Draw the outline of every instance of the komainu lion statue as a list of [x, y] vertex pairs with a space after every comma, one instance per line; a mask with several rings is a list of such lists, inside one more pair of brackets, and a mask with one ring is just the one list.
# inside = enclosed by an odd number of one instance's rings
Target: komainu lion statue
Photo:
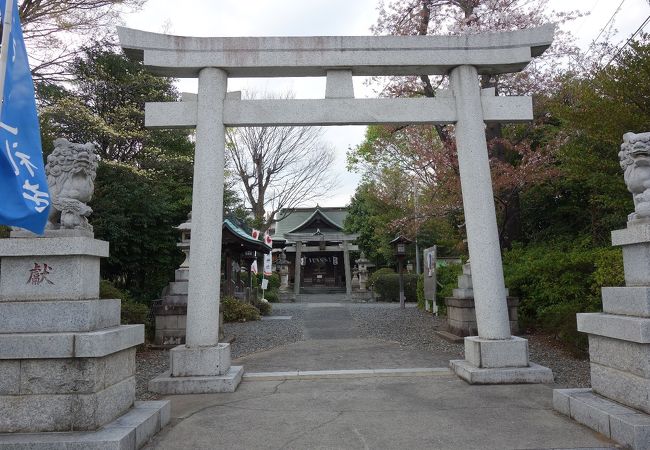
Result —
[[624, 172], [624, 179], [628, 189], [632, 193], [635, 208], [635, 212], [628, 216], [628, 220], [643, 219], [650, 218], [650, 132], [637, 134], [633, 133], [627, 133], [623, 135], [623, 142], [619, 154], [620, 164]]
[[45, 170], [52, 202], [48, 220], [47, 229], [79, 229], [92, 231], [92, 227], [88, 222], [87, 218], [93, 211], [86, 203], [91, 200], [94, 189], [94, 183], [98, 161], [95, 151], [95, 147], [92, 143], [82, 144], [73, 143], [61, 138], [54, 141], [54, 151], [48, 156]]

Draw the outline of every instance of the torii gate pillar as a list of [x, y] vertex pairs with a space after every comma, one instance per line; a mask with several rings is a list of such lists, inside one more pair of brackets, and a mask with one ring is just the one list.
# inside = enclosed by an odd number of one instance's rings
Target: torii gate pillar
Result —
[[464, 65], [454, 68], [450, 73], [450, 82], [456, 105], [457, 118], [455, 131], [465, 219], [470, 259], [472, 264], [473, 284], [477, 326], [479, 336], [465, 337], [465, 360], [450, 360], [451, 368], [462, 378], [471, 383], [483, 384], [490, 383], [553, 383], [553, 375], [550, 369], [529, 362], [527, 339], [511, 336], [496, 216], [485, 132], [485, 124], [476, 67]]
[[175, 347], [170, 352], [170, 371], [149, 381], [150, 391], [168, 394], [203, 393], [208, 392], [234, 392], [243, 376], [243, 366], [231, 366], [230, 343], [218, 343], [219, 330], [220, 282], [221, 250], [223, 214], [222, 207], [225, 159], [225, 129], [223, 117], [223, 109], [227, 88], [227, 75], [225, 71], [212, 67], [207, 67], [200, 70], [198, 78], [197, 116], [192, 203], [192, 222], [186, 330], [186, 344]]

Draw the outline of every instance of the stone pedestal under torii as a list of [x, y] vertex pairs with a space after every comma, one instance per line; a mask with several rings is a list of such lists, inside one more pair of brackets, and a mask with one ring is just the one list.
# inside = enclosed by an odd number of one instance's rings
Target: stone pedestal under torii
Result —
[[[146, 104], [145, 125], [152, 128], [197, 128], [192, 216], [193, 224], [192, 246], [189, 279], [186, 345], [172, 351], [172, 370], [178, 389], [170, 387], [169, 392], [203, 392], [219, 389], [200, 382], [207, 377], [229, 377], [231, 387], [241, 375], [240, 369], [230, 369], [229, 347], [217, 343], [218, 331], [215, 326], [218, 309], [219, 277], [210, 276], [219, 271], [225, 140], [225, 126], [298, 126], [364, 124], [454, 124], [470, 255], [472, 260], [478, 336], [466, 338], [466, 360], [452, 362], [453, 371], [471, 383], [552, 382], [551, 371], [529, 363], [527, 340], [510, 336], [510, 331], [485, 133], [485, 122], [512, 122], [533, 120], [531, 98], [496, 96], [494, 89], [480, 89], [478, 75], [519, 72], [551, 45], [555, 26], [549, 25], [530, 30], [450, 36], [302, 37], [197, 38], [172, 36], [118, 28], [120, 44], [127, 55], [143, 62], [150, 71], [161, 76], [199, 78], [197, 100]], [[269, 77], [326, 76], [326, 91], [323, 99], [280, 99], [248, 100], [226, 95], [228, 77]], [[434, 98], [394, 98], [354, 99], [352, 76], [449, 75], [451, 90], [439, 90]], [[296, 249], [296, 262], [302, 252], [299, 242]], [[351, 296], [351, 285], [346, 287], [347, 295]]]

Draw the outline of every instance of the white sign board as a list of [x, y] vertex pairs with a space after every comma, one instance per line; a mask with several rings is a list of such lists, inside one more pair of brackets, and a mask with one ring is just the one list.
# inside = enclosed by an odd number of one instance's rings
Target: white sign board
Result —
[[272, 256], [270, 253], [264, 255], [264, 266], [263, 268], [265, 277], [266, 276], [271, 276], [272, 274]]
[[424, 288], [425, 308], [428, 312], [430, 310], [435, 314], [437, 314], [438, 310], [436, 302], [436, 270], [437, 248], [434, 244], [434, 246], [423, 250], [424, 272]]

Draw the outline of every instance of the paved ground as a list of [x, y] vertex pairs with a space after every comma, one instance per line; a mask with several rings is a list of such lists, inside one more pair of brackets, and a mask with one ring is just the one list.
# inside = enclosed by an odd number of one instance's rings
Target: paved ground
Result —
[[[552, 411], [552, 388], [543, 385], [470, 386], [449, 373], [415, 377], [387, 377], [243, 382], [234, 394], [172, 396], [172, 423], [147, 448], [172, 449], [188, 448], [261, 449], [429, 449], [612, 448], [613, 442]], [[303, 303], [282, 308], [282, 315], [301, 314], [302, 340], [277, 348], [236, 359], [232, 364], [243, 364], [247, 372], [344, 369], [368, 369], [408, 367], [446, 367], [450, 357], [458, 357], [454, 346], [434, 352], [371, 337], [359, 327], [346, 303], [340, 297], [311, 298]]]
[[485, 449], [610, 448], [611, 442], [551, 410], [551, 390], [544, 386], [470, 386], [453, 376], [409, 378], [378, 378], [269, 382], [243, 382], [234, 394], [177, 396], [172, 399], [172, 414], [176, 426], [169, 426], [155, 438], [149, 448], [164, 449], [368, 449]]
[[[264, 352], [257, 353], [236, 359], [233, 364], [243, 365], [247, 372], [289, 371], [304, 370], [382, 369], [386, 368], [447, 367], [449, 359], [458, 357], [457, 353], [438, 352], [434, 353], [414, 348], [407, 351], [398, 343], [366, 337], [363, 331], [355, 321], [345, 302], [333, 302], [332, 299], [343, 300], [337, 296], [327, 297], [313, 295], [307, 302], [284, 306], [283, 313], [288, 315], [293, 310], [302, 310], [302, 330], [303, 340]], [[365, 308], [384, 307], [387, 305], [366, 305]], [[315, 299], [330, 301], [322, 303], [313, 302]]]

